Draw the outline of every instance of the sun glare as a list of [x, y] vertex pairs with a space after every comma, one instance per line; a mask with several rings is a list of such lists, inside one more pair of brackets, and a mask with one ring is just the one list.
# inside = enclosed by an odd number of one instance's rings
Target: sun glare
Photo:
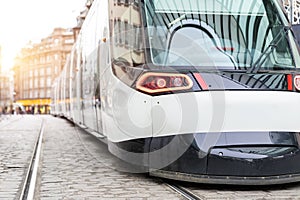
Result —
[[9, 69], [11, 69], [14, 63], [14, 61], [15, 53], [14, 53], [7, 51], [7, 53], [3, 47], [2, 52], [2, 70], [5, 71], [9, 71]]
[[86, 0], [46, 0], [42, 1], [38, 0], [17, 0], [13, 1], [0, 1], [0, 45], [2, 49], [2, 68], [7, 70], [14, 65], [14, 59], [23, 47], [30, 41], [37, 41], [37, 42], [51, 34], [54, 28], [58, 27], [67, 28], [71, 28], [76, 25], [76, 18], [84, 7]]

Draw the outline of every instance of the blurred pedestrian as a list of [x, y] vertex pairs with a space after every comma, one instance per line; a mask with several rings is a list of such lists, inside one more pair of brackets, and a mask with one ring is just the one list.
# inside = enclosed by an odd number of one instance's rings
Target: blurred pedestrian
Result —
[[33, 105], [31, 108], [31, 114], [34, 114], [35, 107]]

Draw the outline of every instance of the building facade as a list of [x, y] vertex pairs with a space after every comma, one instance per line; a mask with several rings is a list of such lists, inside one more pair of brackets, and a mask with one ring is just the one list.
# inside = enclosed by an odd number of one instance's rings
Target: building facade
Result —
[[2, 73], [0, 73], [0, 113], [11, 113], [12, 109], [13, 98], [12, 91], [12, 79], [9, 75]]
[[0, 45], [0, 114], [4, 113], [11, 112], [12, 108], [13, 99], [12, 98], [13, 95], [12, 94], [13, 87], [12, 86], [13, 81], [9, 73], [4, 73], [2, 66], [2, 49]]
[[0, 74], [2, 71], [2, 47], [0, 45]]
[[21, 103], [25, 108], [28, 113], [49, 113], [50, 105], [51, 86], [54, 79], [58, 76], [62, 69], [74, 43], [73, 29], [55, 28], [51, 35], [41, 40], [40, 43], [30, 43], [25, 47], [21, 51], [15, 60], [15, 64], [13, 68], [14, 74], [14, 98], [17, 103]]
[[15, 64], [13, 68], [14, 76], [14, 101], [23, 105], [28, 113], [49, 113], [50, 111], [51, 87], [54, 80], [59, 75], [65, 64], [67, 57], [71, 50], [91, 5], [93, 4], [93, 0], [87, 0], [85, 5], [77, 18], [77, 26], [71, 29], [56, 28], [51, 35], [46, 38], [42, 39], [40, 43], [34, 44], [30, 43], [20, 51], [19, 55], [15, 59]]

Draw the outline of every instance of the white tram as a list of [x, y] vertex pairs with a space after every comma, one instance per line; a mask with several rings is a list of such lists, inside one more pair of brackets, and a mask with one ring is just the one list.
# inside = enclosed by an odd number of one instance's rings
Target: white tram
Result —
[[242, 184], [275, 184], [300, 181], [300, 175], [300, 92], [300, 58], [297, 43], [287, 19], [278, 0], [107, 0], [94, 0], [66, 65], [53, 87], [52, 114], [61, 115], [101, 135], [106, 140], [111, 153], [133, 164], [141, 166], [148, 170], [151, 175], [180, 180], [207, 183]]

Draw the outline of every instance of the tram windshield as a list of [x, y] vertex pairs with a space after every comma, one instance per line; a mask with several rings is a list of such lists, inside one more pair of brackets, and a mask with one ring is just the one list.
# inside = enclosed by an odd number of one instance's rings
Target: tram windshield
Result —
[[256, 68], [272, 70], [281, 69], [294, 68], [295, 64], [293, 55], [298, 52], [290, 30], [284, 23], [283, 14], [276, 0], [225, 0], [145, 0], [145, 10], [150, 52], [152, 62], [157, 65], [166, 66], [191, 66], [209, 69], [213, 67], [220, 69], [252, 69]]

